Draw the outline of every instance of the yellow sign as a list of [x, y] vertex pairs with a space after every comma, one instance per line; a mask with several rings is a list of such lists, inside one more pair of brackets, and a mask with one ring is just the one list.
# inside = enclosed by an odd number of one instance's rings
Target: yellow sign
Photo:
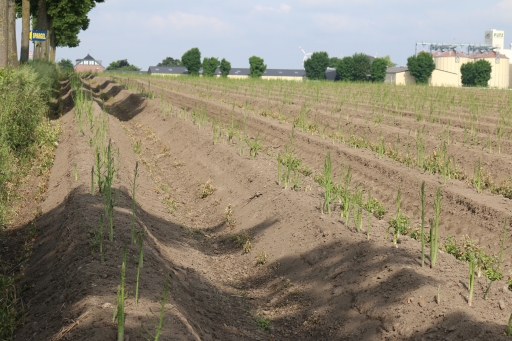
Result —
[[30, 31], [29, 39], [33, 41], [46, 41], [46, 38], [47, 32], [42, 30], [32, 30], [34, 31]]

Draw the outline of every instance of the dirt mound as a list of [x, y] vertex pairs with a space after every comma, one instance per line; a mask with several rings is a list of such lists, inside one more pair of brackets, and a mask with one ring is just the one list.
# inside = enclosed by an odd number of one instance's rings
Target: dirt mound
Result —
[[[503, 339], [512, 298], [505, 281], [496, 282], [487, 301], [481, 299], [488, 281], [483, 277], [476, 279], [474, 307], [467, 306], [467, 265], [441, 252], [435, 269], [420, 266], [420, 244], [409, 237], [403, 237], [396, 248], [385, 238], [388, 223], [370, 216], [371, 236], [369, 240], [339, 217], [339, 210], [330, 216], [320, 213], [323, 190], [309, 176], [302, 179], [302, 191], [292, 191], [277, 184], [276, 160], [262, 151], [251, 159], [247, 145], [229, 143], [223, 137], [215, 144], [212, 126], [191, 117], [192, 111], [203, 108], [208, 118], [228, 124], [232, 119], [232, 111], [243, 116], [238, 108], [194, 94], [174, 91], [179, 86], [171, 81], [155, 99], [127, 90], [106, 78], [85, 79], [85, 86], [95, 98], [94, 118], [104, 117], [100, 104], [108, 111], [108, 136], [118, 152], [115, 156], [118, 170], [115, 183], [114, 241], [103, 240], [104, 258], [102, 262], [96, 238], [101, 216], [104, 212], [102, 196], [91, 194], [91, 170], [95, 163], [92, 141], [96, 132], [85, 123], [80, 133], [74, 111], [67, 112], [60, 120], [63, 130], [40, 218], [36, 222], [38, 233], [32, 257], [26, 268], [25, 297], [27, 315], [25, 324], [17, 333], [16, 340], [115, 340], [117, 328], [112, 319], [120, 277], [123, 248], [127, 246], [127, 268], [126, 333], [130, 340], [144, 340], [145, 329], [155, 332], [166, 280], [169, 286], [161, 340], [342, 340]], [[366, 151], [333, 144], [328, 140], [295, 131], [295, 151], [313, 169], [320, 169], [328, 149], [335, 165], [351, 165], [355, 180], [373, 188], [372, 193], [391, 207], [396, 197], [396, 182], [401, 183], [405, 211], [416, 211], [419, 183], [426, 181], [430, 201], [440, 179], [416, 172]], [[498, 221], [509, 214], [509, 202], [489, 194], [477, 194], [455, 182], [443, 187], [443, 226], [462, 233], [488, 221], [497, 222], [491, 233], [482, 225], [473, 233], [485, 243], [496, 243]], [[262, 137], [269, 153], [284, 147], [290, 138], [291, 126], [266, 117], [246, 115], [246, 128], [249, 135]], [[134, 297], [138, 247], [131, 243], [133, 175], [137, 160], [139, 165], [136, 194], [136, 228], [146, 231], [139, 304], [135, 306]]]

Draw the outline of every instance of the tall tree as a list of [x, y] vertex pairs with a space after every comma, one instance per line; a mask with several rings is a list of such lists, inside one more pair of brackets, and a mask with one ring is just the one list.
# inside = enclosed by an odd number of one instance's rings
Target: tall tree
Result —
[[5, 68], [8, 64], [8, 24], [8, 5], [6, 1], [0, 1], [0, 68]]
[[268, 65], [264, 64], [264, 59], [261, 58], [256, 56], [253, 56], [249, 58], [250, 70], [250, 77], [254, 78], [258, 78], [261, 77], [266, 70], [267, 66]]
[[224, 58], [223, 58], [220, 63], [220, 69], [222, 77], [226, 77], [229, 75], [231, 68], [231, 63]]
[[336, 68], [338, 64], [341, 60], [340, 58], [336, 57], [333, 57], [329, 58], [329, 63], [328, 67], [331, 68]]
[[371, 66], [371, 81], [374, 82], [380, 82], [380, 83], [384, 82], [384, 81], [386, 77], [386, 71], [388, 63], [386, 59], [384, 58], [375, 58], [372, 63]]
[[352, 56], [353, 62], [353, 81], [366, 81], [368, 75], [370, 75], [371, 70], [371, 66], [370, 57], [363, 53], [357, 53]]
[[195, 75], [195, 76], [199, 75], [199, 70], [201, 67], [201, 54], [198, 48], [192, 48], [183, 54], [182, 58], [181, 58], [183, 65], [187, 68], [190, 75]]
[[[41, 30], [47, 32], [48, 30], [48, 22], [47, 5], [46, 0], [38, 0], [37, 15], [37, 20], [35, 28], [37, 30]], [[36, 43], [36, 49], [34, 55], [34, 59], [40, 59], [47, 60], [49, 56], [48, 55], [48, 49], [47, 40], [45, 41]]]
[[28, 62], [29, 58], [29, 43], [30, 21], [30, 0], [22, 0], [22, 33], [21, 40], [20, 63], [24, 63]]
[[314, 52], [311, 57], [305, 61], [304, 66], [307, 78], [311, 80], [321, 80], [325, 78], [325, 73], [327, 68], [329, 64], [329, 58], [327, 52]]
[[345, 81], [353, 81], [353, 72], [354, 62], [352, 57], [348, 56], [343, 58], [342, 58], [340, 62], [337, 64], [336, 68], [336, 72], [340, 80]]
[[8, 0], [8, 31], [9, 29], [8, 36], [8, 65], [15, 68], [18, 67], [18, 59], [16, 39], [16, 7], [15, 0]]
[[212, 57], [210, 58], [204, 58], [202, 63], [203, 69], [203, 76], [208, 77], [213, 77], [217, 68], [219, 64], [219, 62], [218, 58]]
[[417, 56], [415, 55], [408, 58], [407, 62], [407, 66], [411, 75], [415, 78], [417, 84], [427, 84], [430, 77], [435, 69], [435, 64], [432, 56], [429, 52], [421, 51]]

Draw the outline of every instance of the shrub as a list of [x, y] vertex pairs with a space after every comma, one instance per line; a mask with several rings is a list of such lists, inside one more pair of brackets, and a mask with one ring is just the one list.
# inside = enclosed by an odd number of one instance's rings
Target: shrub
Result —
[[253, 78], [257, 78], [261, 77], [266, 70], [267, 66], [267, 65], [264, 64], [264, 59], [261, 58], [256, 56], [253, 56], [249, 58], [250, 70], [250, 76]]
[[195, 76], [199, 75], [199, 70], [201, 67], [201, 54], [198, 48], [193, 48], [184, 53], [181, 59], [182, 60], [182, 64], [187, 68], [190, 75], [195, 75]]
[[417, 84], [427, 84], [430, 77], [435, 69], [435, 64], [432, 56], [430, 53], [422, 51], [416, 56], [412, 56], [408, 58], [407, 65], [408, 69], [410, 73], [415, 79]]
[[352, 80], [357, 81], [367, 81], [367, 75], [369, 75], [371, 71], [371, 65], [370, 58], [368, 55], [361, 53], [357, 53], [352, 56], [353, 62]]
[[474, 62], [466, 63], [461, 66], [461, 81], [464, 86], [471, 86], [486, 87], [488, 86], [488, 82], [491, 78], [492, 66], [487, 60], [481, 59]]
[[329, 58], [327, 52], [314, 52], [311, 57], [305, 61], [304, 66], [307, 78], [313, 80], [321, 80], [325, 78], [325, 72], [329, 64]]

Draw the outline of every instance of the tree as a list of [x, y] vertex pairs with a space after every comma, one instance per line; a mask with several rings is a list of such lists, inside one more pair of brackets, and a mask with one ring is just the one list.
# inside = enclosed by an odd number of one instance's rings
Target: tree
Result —
[[264, 59], [261, 58], [256, 56], [253, 56], [249, 58], [250, 70], [250, 77], [254, 78], [258, 78], [262, 76], [265, 71], [266, 71], [267, 65], [264, 64]]
[[6, 1], [0, 1], [0, 68], [5, 68], [8, 64], [8, 41], [9, 43], [8, 36], [8, 5]]
[[354, 81], [365, 81], [367, 80], [367, 76], [370, 74], [371, 70], [371, 64], [369, 56], [365, 54], [361, 53], [357, 53], [352, 56], [353, 62], [353, 75], [352, 77]]
[[407, 66], [411, 75], [415, 78], [417, 84], [427, 84], [430, 77], [435, 69], [435, 64], [432, 56], [430, 53], [422, 51], [417, 55], [409, 57], [407, 62]]
[[475, 62], [471, 62], [463, 64], [460, 69], [461, 73], [461, 81], [464, 86], [469, 86], [488, 87], [488, 81], [490, 80], [492, 71], [492, 65], [487, 60], [481, 59]]
[[329, 58], [329, 63], [328, 67], [331, 68], [336, 68], [338, 64], [341, 60], [340, 58], [336, 57], [333, 57]]
[[16, 17], [16, 7], [15, 0], [8, 0], [8, 31], [9, 29], [8, 36], [8, 63], [10, 66], [15, 68], [18, 67], [18, 59], [16, 39], [16, 23], [15, 25]]
[[347, 56], [347, 57], [342, 58], [336, 67], [336, 72], [340, 80], [345, 81], [353, 81], [353, 72], [354, 62], [352, 57]]
[[22, 27], [21, 42], [20, 63], [24, 63], [28, 62], [29, 58], [29, 43], [30, 21], [30, 0], [22, 0]]
[[125, 60], [112, 61], [106, 69], [107, 70], [113, 70], [132, 71], [137, 71], [141, 70], [137, 66], [129, 64], [129, 63], [126, 58]]
[[475, 84], [475, 69], [473, 61], [472, 62], [466, 63], [462, 64], [460, 69], [461, 75], [461, 82], [463, 86], [474, 86]]
[[166, 57], [162, 62], [157, 64], [157, 66], [165, 66], [169, 67], [176, 66], [181, 66], [182, 64], [181, 60], [179, 59], [175, 59], [171, 57]]
[[387, 60], [384, 58], [375, 58], [372, 63], [371, 66], [371, 78], [372, 82], [380, 82], [380, 83], [384, 82], [384, 81], [386, 77], [386, 70], [388, 66]]
[[73, 71], [74, 65], [72, 61], [68, 59], [61, 59], [58, 63], [58, 64], [62, 71], [68, 71], [72, 72]]
[[201, 67], [201, 54], [198, 48], [192, 48], [183, 54], [181, 60], [184, 66], [187, 68], [190, 75], [199, 75], [199, 70]]
[[327, 52], [314, 52], [310, 58], [305, 61], [304, 66], [307, 78], [311, 80], [321, 80], [325, 78], [325, 72], [329, 64], [329, 58]]
[[223, 58], [220, 63], [220, 69], [222, 77], [226, 77], [229, 75], [231, 68], [231, 63], [225, 59]]
[[487, 87], [489, 81], [491, 77], [492, 70], [492, 66], [490, 62], [481, 58], [474, 63], [475, 67], [475, 85], [481, 87]]
[[385, 59], [387, 63], [387, 67], [395, 67], [396, 65], [397, 64], [392, 61], [391, 60], [389, 55], [385, 55], [387, 56], [382, 57], [382, 59]]
[[208, 77], [213, 77], [217, 68], [219, 64], [219, 62], [218, 58], [212, 57], [210, 58], [204, 58], [203, 63], [203, 76]]

